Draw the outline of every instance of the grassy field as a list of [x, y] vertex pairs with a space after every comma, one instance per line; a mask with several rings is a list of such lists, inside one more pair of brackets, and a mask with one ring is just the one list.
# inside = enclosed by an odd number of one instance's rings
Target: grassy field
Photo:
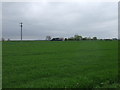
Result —
[[2, 42], [0, 40], [0, 90], [2, 87]]
[[117, 78], [118, 70], [118, 42], [116, 41], [65, 41], [25, 41], [21, 42], [3, 42], [2, 52], [3, 56], [2, 60], [3, 64], [3, 88], [102, 88], [110, 88], [119, 87], [120, 85], [116, 82]]

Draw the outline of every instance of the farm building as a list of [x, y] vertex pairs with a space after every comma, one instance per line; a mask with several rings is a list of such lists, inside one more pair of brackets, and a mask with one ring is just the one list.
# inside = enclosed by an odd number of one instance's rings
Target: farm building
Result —
[[50, 41], [64, 41], [64, 38], [54, 38]]

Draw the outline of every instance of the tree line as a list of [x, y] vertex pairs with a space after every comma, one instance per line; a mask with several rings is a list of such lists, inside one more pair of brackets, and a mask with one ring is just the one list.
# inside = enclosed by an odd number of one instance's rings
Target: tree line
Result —
[[[62, 41], [74, 41], [87, 40], [107, 40], [105, 41], [110, 40], [120, 40], [120, 39], [115, 38], [109, 39], [99, 39], [96, 37], [84, 37], [80, 35], [74, 35], [73, 37], [65, 38], [53, 38], [50, 36], [46, 36], [46, 40], [49, 41], [51, 41], [53, 39], [58, 39]], [[9, 37], [7, 40], [4, 40], [6, 39], [2, 37], [2, 41], [7, 41], [11, 41]]]
[[97, 40], [97, 37], [92, 37], [94, 38], [88, 37], [83, 37], [79, 35], [74, 35], [74, 37], [66, 38], [65, 37], [65, 41], [73, 41], [86, 40]]
[[[73, 37], [65, 38], [64, 37], [64, 41], [74, 41], [87, 40], [107, 40], [105, 41], [110, 40], [119, 40], [117, 38], [107, 39], [99, 39], [96, 37], [84, 37], [80, 35], [74, 35]], [[51, 39], [52, 41], [52, 37], [50, 36], [46, 36], [46, 40], [50, 41]], [[54, 37], [53, 39], [55, 39]], [[58, 39], [57, 37], [56, 39]], [[61, 37], [61, 39], [62, 39], [62, 38]]]

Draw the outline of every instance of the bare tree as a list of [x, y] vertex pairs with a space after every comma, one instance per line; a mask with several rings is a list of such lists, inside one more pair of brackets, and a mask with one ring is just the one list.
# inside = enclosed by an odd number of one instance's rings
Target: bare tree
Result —
[[46, 36], [46, 40], [50, 41], [51, 40], [51, 36]]

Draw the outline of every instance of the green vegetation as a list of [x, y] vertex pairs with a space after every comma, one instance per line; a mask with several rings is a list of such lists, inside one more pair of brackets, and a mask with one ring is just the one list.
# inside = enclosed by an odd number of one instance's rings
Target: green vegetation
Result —
[[120, 85], [117, 81], [118, 69], [118, 41], [32, 41], [14, 42], [11, 41], [7, 42], [3, 42], [3, 62], [3, 88], [113, 88], [120, 87]]
[[0, 90], [2, 87], [2, 42], [0, 40]]

